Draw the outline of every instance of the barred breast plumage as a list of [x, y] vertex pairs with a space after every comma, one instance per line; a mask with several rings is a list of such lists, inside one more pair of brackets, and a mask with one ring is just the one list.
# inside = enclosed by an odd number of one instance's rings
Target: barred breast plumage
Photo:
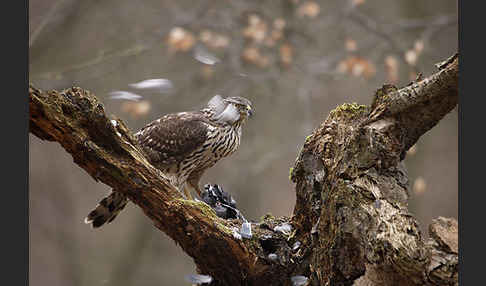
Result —
[[[241, 139], [242, 127], [252, 112], [251, 102], [245, 98], [239, 97], [222, 98], [219, 94], [210, 100], [205, 108], [199, 111], [183, 112], [166, 115], [148, 124], [135, 134], [140, 146], [145, 153], [150, 163], [162, 171], [179, 190], [184, 195], [189, 199], [191, 189], [201, 195], [199, 184], [200, 178], [207, 169], [215, 165], [219, 160], [232, 154], [238, 149]], [[92, 227], [98, 227], [107, 222], [111, 222], [126, 204], [129, 199], [114, 189], [111, 194], [100, 203], [85, 219], [85, 223], [92, 223]]]
[[230, 126], [222, 127], [208, 126], [208, 130], [206, 142], [200, 147], [193, 152], [182, 161], [178, 165], [175, 171], [175, 174], [181, 182], [185, 182], [189, 175], [195, 171], [193, 170], [205, 170], [215, 165], [217, 161], [234, 153], [238, 148], [240, 144], [241, 126], [237, 125], [238, 126]]

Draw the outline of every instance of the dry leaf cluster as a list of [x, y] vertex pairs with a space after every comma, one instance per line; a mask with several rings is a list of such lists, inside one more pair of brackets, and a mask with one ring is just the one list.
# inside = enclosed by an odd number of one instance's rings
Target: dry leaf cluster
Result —
[[389, 56], [386, 56], [384, 61], [385, 65], [385, 71], [387, 79], [387, 83], [388, 82], [392, 84], [396, 84], [397, 83], [399, 79], [398, 68], [399, 63], [397, 58], [391, 55], [387, 55]]
[[208, 30], [204, 30], [200, 32], [199, 36], [199, 40], [207, 46], [213, 49], [223, 49], [229, 46], [230, 41], [228, 37], [224, 35]]
[[288, 42], [282, 42], [284, 39], [284, 33], [287, 23], [283, 18], [275, 18], [270, 25], [258, 15], [254, 14], [250, 14], [248, 17], [248, 25], [243, 30], [243, 35], [248, 41], [247, 45], [242, 53], [242, 59], [247, 63], [252, 64], [261, 68], [267, 67], [270, 63], [270, 56], [265, 53], [269, 50], [273, 53], [273, 47], [278, 46], [277, 53], [278, 51], [279, 60], [283, 67], [288, 67], [292, 63], [294, 52], [293, 48]]
[[293, 53], [293, 49], [291, 45], [287, 43], [285, 43], [280, 46], [280, 60], [283, 65], [287, 67], [292, 63]]
[[357, 43], [356, 41], [350, 38], [347, 38], [345, 41], [345, 47], [348, 52], [353, 52], [357, 51], [358, 48]]
[[366, 59], [356, 56], [350, 56], [345, 59], [339, 62], [337, 68], [337, 72], [344, 74], [352, 75], [356, 77], [360, 77], [368, 79], [375, 75], [376, 69], [373, 63]]
[[424, 47], [424, 45], [423, 41], [419, 40], [418, 40], [414, 43], [414, 47], [413, 48], [406, 51], [404, 55], [405, 61], [411, 66], [415, 66], [419, 57], [423, 51]]
[[168, 50], [171, 53], [182, 51], [180, 52], [187, 52], [193, 47], [196, 42], [196, 40], [193, 34], [185, 29], [181, 27], [173, 27], [169, 33], [168, 40], [167, 38]]
[[250, 14], [248, 17], [248, 26], [243, 29], [243, 36], [249, 39], [255, 43], [258, 44], [262, 43], [264, 41], [267, 31], [267, 25], [260, 16], [259, 16], [255, 14]]
[[173, 27], [169, 33], [167, 40], [168, 47], [168, 51], [172, 53], [177, 52], [187, 52], [191, 50], [197, 42], [198, 40], [206, 46], [212, 49], [223, 49], [229, 47], [230, 39], [226, 36], [206, 29], [200, 32], [198, 38], [190, 31], [184, 28], [180, 27]]
[[320, 5], [313, 1], [306, 1], [299, 6], [296, 11], [297, 16], [301, 18], [307, 17], [310, 18], [314, 18], [318, 16], [320, 12]]
[[251, 46], [244, 49], [242, 55], [243, 60], [249, 63], [253, 64], [262, 68], [268, 66], [269, 62], [269, 58], [261, 53], [259, 48], [258, 47], [252, 46]]

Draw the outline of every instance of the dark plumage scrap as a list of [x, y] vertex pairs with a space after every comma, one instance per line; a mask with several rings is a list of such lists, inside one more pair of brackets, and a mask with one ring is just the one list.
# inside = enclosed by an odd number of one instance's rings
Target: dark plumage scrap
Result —
[[226, 219], [236, 219], [238, 216], [238, 214], [236, 206], [236, 202], [230, 194], [226, 192], [218, 185], [205, 184], [204, 189], [202, 196], [202, 200], [213, 208], [219, 218], [220, 217]]

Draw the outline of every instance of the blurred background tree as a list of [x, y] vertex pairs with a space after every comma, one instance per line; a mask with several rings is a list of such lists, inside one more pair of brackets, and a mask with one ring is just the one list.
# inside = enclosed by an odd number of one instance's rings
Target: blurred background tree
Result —
[[[271, 1], [119, 1], [30, 0], [29, 4], [30, 46], [30, 81], [43, 89], [63, 89], [76, 84], [95, 93], [104, 103], [109, 112], [121, 118], [135, 131], [148, 122], [167, 113], [200, 108], [214, 93], [229, 96], [241, 95], [253, 100], [256, 115], [245, 128], [241, 146], [237, 153], [221, 162], [206, 173], [201, 182], [219, 183], [235, 196], [239, 207], [247, 218], [255, 220], [269, 212], [275, 215], [291, 215], [295, 199], [294, 187], [287, 177], [305, 137], [338, 105], [345, 102], [370, 103], [374, 91], [386, 82], [403, 87], [422, 73], [427, 75], [433, 72], [433, 64], [446, 58], [458, 50], [457, 1], [424, 1], [411, 0], [389, 1], [352, 0], [348, 1], [313, 1], [293, 0]], [[192, 261], [168, 238], [155, 228], [139, 209], [131, 205], [114, 223], [94, 231], [82, 222], [85, 216], [109, 188], [92, 180], [58, 144], [45, 143], [31, 135], [29, 171], [30, 199], [30, 284], [38, 285], [155, 285], [188, 285], [183, 275], [196, 272]], [[457, 112], [451, 112], [410, 150], [405, 162], [410, 176], [410, 209], [420, 221], [423, 230], [438, 215], [457, 218], [458, 167], [457, 136]], [[153, 78], [166, 78], [168, 83], [163, 90], [135, 90], [130, 84]], [[134, 92], [142, 97], [137, 101], [116, 99], [109, 93], [120, 90]]]

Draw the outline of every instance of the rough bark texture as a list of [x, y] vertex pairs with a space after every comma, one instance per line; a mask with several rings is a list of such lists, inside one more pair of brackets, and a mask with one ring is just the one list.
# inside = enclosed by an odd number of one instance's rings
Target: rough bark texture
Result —
[[[407, 151], [424, 133], [430, 129], [458, 104], [458, 56], [454, 55], [439, 66], [440, 72], [401, 89], [387, 85], [377, 91], [371, 107], [347, 103], [333, 110], [327, 119], [308, 137], [290, 174], [296, 185], [296, 204], [292, 218], [265, 217], [262, 221], [252, 223], [253, 235], [250, 239], [234, 238], [233, 229], [241, 226], [241, 221], [219, 219], [211, 208], [203, 203], [184, 200], [161, 173], [147, 162], [130, 132], [121, 120], [108, 118], [101, 103], [88, 91], [75, 87], [60, 92], [54, 91], [43, 92], [30, 85], [30, 132], [42, 139], [59, 142], [73, 157], [74, 161], [94, 178], [128, 195], [160, 229], [177, 242], [187, 254], [193, 258], [200, 272], [214, 277], [213, 285], [292, 285], [290, 276], [303, 275], [309, 278], [308, 285], [458, 285], [457, 221], [440, 217], [430, 225], [430, 240], [422, 239], [416, 220], [407, 210], [408, 188], [408, 177], [401, 163]], [[287, 223], [293, 225], [290, 232], [274, 231], [275, 227]]]

